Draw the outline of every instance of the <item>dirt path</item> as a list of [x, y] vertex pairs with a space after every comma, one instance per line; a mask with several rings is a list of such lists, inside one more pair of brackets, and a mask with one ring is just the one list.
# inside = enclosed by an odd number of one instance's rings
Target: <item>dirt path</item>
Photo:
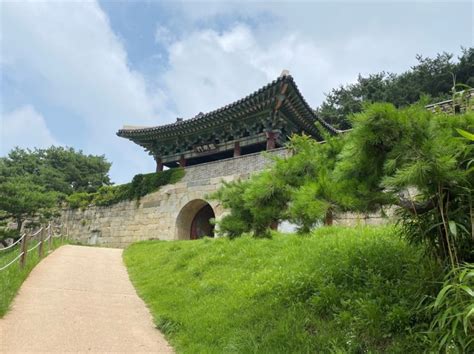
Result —
[[40, 352], [118, 352], [127, 353], [138, 352], [171, 353], [172, 350], [158, 330], [153, 325], [151, 316], [142, 300], [138, 297], [129, 279], [125, 267], [122, 262], [122, 250], [118, 249], [85, 247], [68, 245], [62, 247], [51, 254], [36, 267], [22, 286], [10, 312], [0, 322], [0, 351], [9, 353]]

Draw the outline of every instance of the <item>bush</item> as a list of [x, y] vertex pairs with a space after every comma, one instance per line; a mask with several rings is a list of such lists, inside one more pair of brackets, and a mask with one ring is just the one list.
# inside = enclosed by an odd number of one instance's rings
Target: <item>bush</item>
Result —
[[442, 288], [436, 298], [428, 308], [429, 310], [433, 311], [435, 315], [428, 334], [429, 341], [433, 344], [432, 351], [464, 353], [470, 353], [474, 352], [474, 264], [464, 264], [447, 274]]
[[138, 200], [142, 197], [148, 194], [158, 190], [161, 186], [178, 182], [184, 175], [184, 170], [180, 168], [176, 168], [156, 173], [140, 174], [134, 176], [131, 183], [114, 186], [103, 186], [95, 193], [75, 193], [65, 199], [71, 208], [84, 208], [91, 204], [99, 206], [109, 206], [125, 200]]
[[92, 193], [82, 192], [78, 192], [70, 195], [71, 196], [66, 197], [66, 202], [68, 203], [69, 207], [75, 209], [79, 208], [83, 209], [88, 207], [92, 202], [94, 198], [94, 194]]

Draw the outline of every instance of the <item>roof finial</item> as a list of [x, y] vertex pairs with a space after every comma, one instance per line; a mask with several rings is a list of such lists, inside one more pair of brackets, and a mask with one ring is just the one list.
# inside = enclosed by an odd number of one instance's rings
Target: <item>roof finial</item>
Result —
[[285, 69], [283, 69], [280, 75], [280, 79], [282, 77], [289, 76], [290, 74], [289, 70]]

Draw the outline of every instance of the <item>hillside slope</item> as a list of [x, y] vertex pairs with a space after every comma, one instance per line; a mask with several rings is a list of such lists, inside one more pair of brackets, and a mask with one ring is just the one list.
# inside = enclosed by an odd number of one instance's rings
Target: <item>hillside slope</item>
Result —
[[393, 228], [343, 228], [333, 227], [320, 229], [308, 236], [288, 235], [276, 235], [271, 239], [254, 239], [243, 237], [232, 241], [225, 239], [168, 242], [150, 241], [133, 244], [124, 252], [124, 259], [137, 291], [151, 309], [157, 326], [165, 333], [178, 352], [193, 353], [201, 352], [212, 353], [232, 352], [285, 353], [325, 352], [332, 351], [360, 352], [364, 351], [419, 352], [423, 345], [415, 334], [428, 320], [414, 310], [422, 297], [434, 293], [440, 271], [424, 257], [419, 250], [408, 245], [397, 237]]

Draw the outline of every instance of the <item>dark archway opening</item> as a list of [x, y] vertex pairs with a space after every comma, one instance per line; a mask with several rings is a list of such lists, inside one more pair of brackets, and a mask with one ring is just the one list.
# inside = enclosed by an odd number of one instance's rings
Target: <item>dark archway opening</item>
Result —
[[214, 237], [214, 225], [212, 225], [210, 221], [216, 217], [212, 208], [209, 204], [204, 205], [196, 214], [193, 219], [191, 225], [190, 235], [190, 239], [198, 239], [207, 236]]
[[211, 219], [215, 219], [215, 215], [214, 211], [209, 203], [202, 199], [194, 199], [186, 204], [177, 215], [176, 224], [176, 239], [184, 240], [188, 239], [198, 239], [205, 236], [214, 237], [214, 225], [211, 224]]

